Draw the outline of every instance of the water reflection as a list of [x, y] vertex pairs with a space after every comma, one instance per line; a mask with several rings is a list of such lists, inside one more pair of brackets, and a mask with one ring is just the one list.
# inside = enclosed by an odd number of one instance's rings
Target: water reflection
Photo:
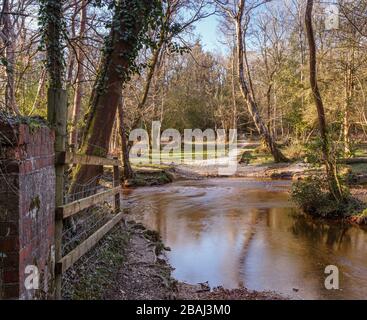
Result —
[[[256, 181], [229, 179], [215, 179], [206, 181], [184, 182], [162, 187], [134, 190], [125, 196], [134, 218], [159, 231], [167, 245], [173, 248], [168, 257], [175, 268], [174, 276], [178, 279], [192, 283], [209, 281], [212, 286], [222, 285], [231, 288], [243, 285], [251, 289], [260, 290], [274, 290], [287, 295], [310, 299], [335, 298], [367, 298], [367, 230], [344, 225], [327, 223], [313, 220], [297, 212], [288, 200], [289, 183], [282, 181]], [[324, 287], [324, 268], [332, 263], [340, 267], [342, 291], [327, 291]]]

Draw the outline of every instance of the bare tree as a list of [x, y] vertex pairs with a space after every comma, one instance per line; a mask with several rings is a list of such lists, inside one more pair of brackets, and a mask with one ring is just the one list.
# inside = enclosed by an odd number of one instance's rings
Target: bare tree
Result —
[[306, 31], [309, 45], [310, 57], [310, 82], [317, 110], [322, 147], [323, 159], [326, 169], [330, 192], [331, 192], [336, 201], [343, 201], [343, 195], [337, 173], [337, 167], [330, 153], [330, 143], [329, 139], [324, 106], [318, 85], [317, 76], [317, 67], [316, 69], [317, 56], [315, 40], [312, 21], [312, 17], [314, 1], [312, 0], [308, 0], [306, 9], [305, 20]]
[[[249, 79], [249, 83], [246, 81], [244, 59], [245, 61], [244, 36], [245, 38], [244, 29], [244, 24], [246, 24], [245, 15], [248, 20], [250, 12], [264, 2], [258, 3], [252, 6], [246, 10], [245, 5], [245, 0], [241, 0], [231, 1], [231, 4], [228, 4], [228, 1], [214, 0], [223, 13], [232, 20], [235, 26], [237, 53], [237, 62], [238, 68], [240, 89], [248, 108], [248, 110], [259, 133], [263, 138], [267, 147], [273, 156], [274, 160], [277, 162], [289, 161], [282, 153], [274, 140], [273, 136], [264, 122], [261, 116], [259, 108], [255, 98], [250, 78]], [[250, 77], [250, 73], [247, 67], [247, 72]]]

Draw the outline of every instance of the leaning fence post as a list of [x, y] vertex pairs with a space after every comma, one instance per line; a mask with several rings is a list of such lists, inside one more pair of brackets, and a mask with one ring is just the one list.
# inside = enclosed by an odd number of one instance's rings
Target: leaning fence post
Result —
[[[56, 155], [66, 151], [67, 131], [67, 94], [66, 90], [60, 89], [48, 89], [48, 120], [54, 129], [55, 131], [55, 151]], [[56, 196], [56, 209], [64, 204], [64, 180], [65, 164], [61, 163], [56, 163], [55, 167], [56, 175], [56, 188], [55, 192]], [[56, 215], [55, 220], [55, 254], [56, 266], [62, 257], [62, 244], [63, 222], [62, 218]], [[62, 275], [60, 270], [55, 269], [55, 298], [59, 300], [62, 299], [62, 295], [61, 291], [62, 287]]]
[[[115, 188], [120, 186], [120, 175], [119, 166], [117, 165], [116, 164], [113, 168], [113, 187]], [[114, 209], [115, 213], [119, 213], [120, 211], [120, 192], [119, 192], [115, 194], [114, 205]], [[117, 161], [119, 159], [116, 157], [113, 159]]]

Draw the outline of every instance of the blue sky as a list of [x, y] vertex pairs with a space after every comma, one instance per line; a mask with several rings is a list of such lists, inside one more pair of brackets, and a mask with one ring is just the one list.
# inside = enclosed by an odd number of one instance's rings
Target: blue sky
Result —
[[195, 33], [199, 35], [202, 43], [205, 49], [206, 50], [214, 52], [222, 52], [223, 46], [219, 41], [221, 36], [219, 30], [218, 32], [218, 27], [219, 23], [218, 18], [214, 15], [213, 15], [205, 19], [199, 21], [195, 24], [196, 30], [195, 28]]

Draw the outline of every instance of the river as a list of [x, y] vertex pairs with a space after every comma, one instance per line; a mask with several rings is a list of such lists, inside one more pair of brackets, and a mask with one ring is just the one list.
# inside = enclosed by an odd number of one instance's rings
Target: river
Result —
[[[175, 269], [173, 275], [176, 279], [193, 284], [208, 281], [211, 287], [220, 286], [231, 289], [244, 285], [248, 289], [262, 291], [274, 291], [287, 297], [301, 299], [367, 299], [367, 229], [346, 225], [336, 222], [325, 222], [307, 217], [297, 210], [289, 200], [290, 181], [282, 181], [235, 179], [222, 179], [191, 181], [184, 181], [158, 187], [143, 188], [125, 191], [124, 202], [133, 218], [150, 228], [159, 231], [166, 245], [172, 249], [168, 254], [169, 261]], [[324, 272], [327, 265], [336, 265], [340, 272], [340, 290], [326, 290], [324, 284], [326, 276]]]

